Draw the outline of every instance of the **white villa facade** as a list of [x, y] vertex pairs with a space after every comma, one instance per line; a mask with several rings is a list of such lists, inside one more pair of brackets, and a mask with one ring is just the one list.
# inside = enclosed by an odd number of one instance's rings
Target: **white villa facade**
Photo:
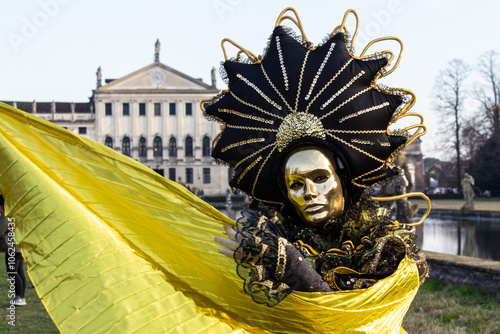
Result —
[[6, 103], [62, 126], [71, 131], [103, 144], [142, 163], [167, 178], [180, 182], [193, 189], [203, 190], [203, 194], [225, 194], [228, 188], [228, 177], [230, 172], [227, 167], [216, 164], [211, 157], [212, 142], [220, 130], [220, 124], [208, 121], [204, 116], [199, 103], [211, 98], [219, 92], [215, 87], [215, 80], [209, 85], [175, 70], [159, 62], [159, 47], [156, 48], [155, 62], [119, 79], [109, 80], [102, 86], [101, 72], [99, 67], [97, 74], [97, 84], [89, 103], [37, 102], [23, 102], [3, 101]]

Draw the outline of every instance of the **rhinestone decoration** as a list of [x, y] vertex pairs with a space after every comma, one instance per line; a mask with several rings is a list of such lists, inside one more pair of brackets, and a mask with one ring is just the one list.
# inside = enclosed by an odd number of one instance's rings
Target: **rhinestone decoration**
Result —
[[336, 44], [334, 43], [332, 43], [326, 55], [317, 72], [314, 78], [310, 88], [307, 95], [306, 94], [305, 100], [309, 100], [309, 99], [316, 84], [318, 79], [320, 76]]
[[274, 107], [279, 110], [283, 110], [281, 109], [283, 108], [273, 101], [258, 88], [255, 84], [251, 82], [246, 78], [240, 74], [238, 72], [237, 77], [243, 81], [252, 88], [260, 95], [269, 103]]
[[228, 92], [236, 99], [236, 100], [245, 105], [255, 109], [263, 113], [279, 119], [284, 119], [284, 118], [257, 106], [245, 101], [240, 98], [235, 94], [231, 91]]
[[390, 143], [388, 142], [382, 142], [379, 140], [377, 140], [380, 145], [381, 146], [386, 147], [390, 147]]
[[366, 73], [362, 70], [353, 78], [344, 86], [340, 89], [327, 101], [319, 108], [322, 110], [327, 106], [337, 97], [349, 87], [358, 79], [363, 75]]
[[261, 64], [261, 68], [262, 72], [266, 79], [269, 84], [281, 99], [289, 110], [293, 110], [292, 108], [284, 97], [281, 93], [276, 87], [270, 78], [265, 69], [262, 63]]
[[326, 136], [324, 128], [320, 120], [312, 114], [301, 112], [289, 114], [282, 123], [279, 128], [276, 137], [276, 141], [279, 151], [281, 151], [293, 140], [308, 136], [318, 138], [325, 140]]
[[280, 63], [280, 66], [282, 70], [284, 81], [286, 91], [287, 90], [289, 90], [289, 87], [288, 78], [285, 66], [281, 48], [280, 44], [280, 40], [279, 36], [276, 36], [276, 42], [278, 51], [278, 55]]
[[350, 140], [352, 144], [353, 143], [354, 143], [366, 145], [374, 145], [374, 143], [368, 140], [364, 140], [353, 138]]
[[336, 79], [349, 65], [353, 60], [351, 57], [335, 74], [328, 82], [315, 96], [309, 103], [305, 111], [308, 112], [310, 107], [315, 100], [331, 85]]
[[344, 121], [361, 115], [369, 112], [372, 111], [381, 109], [389, 105], [389, 102], [385, 102], [379, 105], [370, 107], [356, 112], [348, 115], [340, 119], [339, 118], [339, 123], [345, 122]]
[[327, 117], [334, 113], [341, 108], [357, 98], [358, 97], [370, 90], [373, 89], [370, 87], [368, 87], [358, 92], [342, 102], [342, 103], [329, 112], [320, 117], [319, 119], [322, 120], [322, 119]]

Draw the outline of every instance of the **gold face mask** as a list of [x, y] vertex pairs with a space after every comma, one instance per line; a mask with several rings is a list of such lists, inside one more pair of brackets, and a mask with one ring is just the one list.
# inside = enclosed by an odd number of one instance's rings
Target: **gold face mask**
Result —
[[285, 162], [285, 179], [287, 190], [288, 198], [301, 219], [306, 225], [313, 226], [321, 226], [330, 219], [342, 213], [344, 205], [344, 201], [342, 188], [339, 177], [336, 173], [332, 163], [329, 158], [329, 154], [324, 150], [312, 147], [304, 147], [293, 151], [287, 158]]

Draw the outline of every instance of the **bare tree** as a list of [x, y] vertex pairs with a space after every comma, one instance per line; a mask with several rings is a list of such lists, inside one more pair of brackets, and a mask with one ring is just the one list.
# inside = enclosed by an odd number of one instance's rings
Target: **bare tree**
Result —
[[476, 184], [484, 189], [490, 190], [496, 194], [500, 193], [500, 76], [500, 61], [498, 53], [494, 49], [486, 52], [479, 57], [477, 69], [483, 79], [483, 82], [476, 91], [476, 97], [481, 105], [480, 113], [478, 118], [483, 124], [483, 135], [481, 139], [482, 143], [478, 146], [473, 158], [470, 162], [469, 169], [475, 173], [476, 180]]
[[482, 76], [486, 83], [484, 86], [479, 88], [476, 92], [477, 99], [481, 104], [485, 119], [489, 124], [491, 135], [497, 139], [500, 139], [500, 79], [499, 75], [500, 71], [499, 56], [495, 50], [491, 50], [486, 52], [479, 57], [477, 69]]
[[473, 164], [477, 153], [480, 149], [485, 143], [489, 136], [489, 130], [487, 126], [479, 119], [474, 115], [468, 118], [463, 121], [461, 134], [462, 144], [461, 143], [463, 161], [468, 159], [469, 165]]
[[451, 138], [450, 143], [455, 152], [456, 156], [457, 188], [460, 188], [461, 174], [461, 137], [460, 139], [462, 120], [463, 106], [465, 99], [465, 82], [470, 73], [470, 67], [460, 59], [453, 59], [448, 63], [448, 67], [440, 72], [436, 79], [434, 92], [435, 108], [440, 114], [443, 127], [443, 133], [447, 138]]

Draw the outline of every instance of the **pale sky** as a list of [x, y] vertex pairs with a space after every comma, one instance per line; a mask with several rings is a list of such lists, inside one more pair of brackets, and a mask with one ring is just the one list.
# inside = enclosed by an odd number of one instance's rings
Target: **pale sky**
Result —
[[[319, 0], [313, 1], [283, 0], [198, 0], [188, 1], [146, 0], [142, 1], [120, 0], [34, 0], [14, 1], [0, 0], [2, 10], [0, 16], [0, 100], [86, 102], [96, 84], [96, 70], [101, 65], [103, 78], [119, 78], [154, 62], [154, 42], [159, 39], [161, 43], [160, 62], [209, 84], [211, 67], [219, 68], [223, 55], [220, 45], [221, 39], [228, 37], [256, 54], [262, 54], [280, 11], [290, 6], [297, 10], [309, 40], [317, 45], [340, 23], [346, 10], [351, 8], [357, 11], [360, 21], [360, 33], [356, 45], [358, 54], [369, 40], [385, 36], [397, 36], [404, 42], [404, 51], [401, 63], [394, 73], [378, 81], [388, 86], [411, 89], [417, 96], [417, 103], [412, 110], [424, 115], [429, 132], [422, 139], [424, 157], [441, 157], [437, 135], [441, 131], [431, 99], [436, 75], [454, 58], [460, 58], [474, 66], [480, 54], [492, 49], [500, 51], [499, 22], [500, 4], [496, 1], [434, 0]], [[218, 89], [224, 89], [225, 85], [218, 76]], [[471, 99], [465, 106], [470, 110], [475, 106]], [[348, 29], [355, 31], [352, 19]], [[477, 79], [470, 79], [471, 86], [477, 83]]]

